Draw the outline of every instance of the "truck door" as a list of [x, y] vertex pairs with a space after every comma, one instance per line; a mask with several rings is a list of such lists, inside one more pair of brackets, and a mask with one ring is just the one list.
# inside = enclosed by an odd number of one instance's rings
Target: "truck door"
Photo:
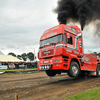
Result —
[[75, 42], [76, 44], [75, 36], [68, 33], [67, 34], [67, 47], [71, 49], [76, 50], [76, 47]]

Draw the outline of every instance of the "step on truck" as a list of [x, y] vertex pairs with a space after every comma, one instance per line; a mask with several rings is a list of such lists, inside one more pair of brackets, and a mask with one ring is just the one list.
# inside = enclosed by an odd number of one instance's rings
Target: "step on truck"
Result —
[[41, 71], [45, 71], [47, 75], [52, 77], [56, 75], [57, 74], [66, 73], [71, 77], [76, 77], [80, 75], [84, 75], [86, 72], [92, 75], [94, 75], [98, 77], [100, 76], [100, 60], [99, 58], [98, 60], [96, 55], [91, 53], [89, 54], [84, 54], [83, 49], [83, 44], [82, 35], [81, 31], [78, 26], [69, 26], [64, 24], [60, 24], [60, 25], [53, 27], [49, 29], [44, 32], [40, 39], [40, 45], [38, 55], [39, 60], [38, 65], [38, 70]]

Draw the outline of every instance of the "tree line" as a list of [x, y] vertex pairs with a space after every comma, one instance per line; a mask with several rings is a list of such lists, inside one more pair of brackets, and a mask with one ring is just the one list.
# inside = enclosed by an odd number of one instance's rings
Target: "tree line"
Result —
[[95, 52], [93, 53], [98, 56], [99, 58], [100, 56], [100, 51], [99, 53]]
[[[15, 53], [11, 52], [7, 54], [10, 55], [11, 55], [18, 58], [18, 59], [26, 61], [28, 59], [31, 61], [35, 60], [34, 59], [34, 54], [32, 52], [26, 53], [24, 53], [20, 55], [16, 55]], [[98, 56], [99, 58], [100, 56], [100, 51], [99, 53], [95, 52], [93, 53]], [[36, 58], [36, 57], [35, 56], [35, 58]]]
[[[18, 58], [18, 59], [26, 61], [28, 59], [31, 61], [35, 60], [34, 59], [34, 54], [32, 52], [26, 53], [24, 53], [20, 55], [16, 55], [15, 53], [11, 52], [7, 54], [10, 55], [11, 55]], [[35, 56], [35, 58], [36, 58], [36, 57]]]

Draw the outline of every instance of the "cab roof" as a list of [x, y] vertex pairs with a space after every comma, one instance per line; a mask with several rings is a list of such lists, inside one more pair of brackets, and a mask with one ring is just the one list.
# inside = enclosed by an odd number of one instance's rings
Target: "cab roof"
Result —
[[75, 35], [77, 35], [81, 33], [81, 31], [78, 26], [69, 26], [64, 24], [60, 24], [60, 25], [55, 26], [45, 31], [44, 32], [40, 39], [41, 40], [43, 40], [51, 37], [59, 34], [64, 33], [64, 31], [65, 31], [69, 32]]

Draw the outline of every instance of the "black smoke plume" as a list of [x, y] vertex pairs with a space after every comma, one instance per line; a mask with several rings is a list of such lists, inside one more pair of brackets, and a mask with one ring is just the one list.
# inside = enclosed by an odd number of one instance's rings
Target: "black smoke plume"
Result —
[[85, 26], [86, 25], [92, 22], [92, 21], [99, 20], [100, 20], [100, 0], [58, 0], [58, 3], [57, 8], [53, 11], [56, 12], [58, 15], [58, 20], [60, 24], [67, 24], [69, 22], [79, 22], [81, 26], [82, 31]]

